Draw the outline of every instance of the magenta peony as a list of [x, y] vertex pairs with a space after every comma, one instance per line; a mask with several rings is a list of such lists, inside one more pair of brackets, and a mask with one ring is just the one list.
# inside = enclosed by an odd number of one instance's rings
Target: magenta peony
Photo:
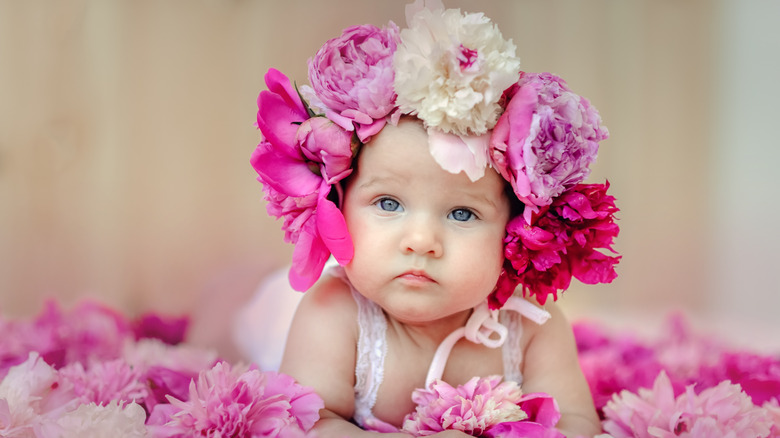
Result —
[[519, 82], [505, 91], [506, 107], [497, 123], [490, 140], [490, 152], [494, 167], [511, 183], [517, 196], [527, 207], [525, 213], [527, 223], [531, 221], [531, 214], [539, 212], [540, 208], [551, 204], [555, 198], [585, 179], [590, 172], [589, 166], [597, 156], [599, 142], [608, 137], [608, 131], [601, 124], [600, 116], [587, 100], [573, 93], [563, 79], [549, 73], [521, 73]]
[[309, 430], [319, 418], [319, 410], [325, 406], [322, 400], [311, 390], [297, 384], [291, 377], [281, 374], [237, 367], [233, 368], [225, 362], [220, 362], [210, 369], [202, 372], [197, 380], [191, 383], [188, 401], [170, 399], [170, 405], [156, 405], [147, 423], [150, 435], [156, 437], [208, 436], [262, 437], [275, 437]]
[[144, 338], [152, 338], [161, 340], [167, 344], [174, 345], [183, 342], [189, 323], [189, 318], [185, 317], [170, 317], [152, 313], [146, 313], [135, 319], [132, 323], [132, 330], [136, 340]]
[[519, 284], [523, 284], [523, 295], [533, 296], [543, 305], [550, 294], [556, 300], [558, 292], [567, 289], [573, 276], [586, 284], [609, 283], [617, 276], [613, 266], [618, 263], [620, 256], [610, 256], [600, 252], [601, 248], [612, 251], [612, 242], [620, 230], [613, 215], [619, 210], [615, 207], [614, 197], [607, 195], [608, 184], [579, 184], [555, 199], [550, 207], [540, 214], [533, 223], [529, 223], [524, 215], [516, 216], [507, 226], [507, 236], [505, 240], [505, 264], [504, 271], [499, 279], [497, 290], [489, 297], [491, 308], [500, 308]]
[[312, 120], [300, 97], [286, 76], [272, 68], [265, 77], [268, 90], [261, 92], [258, 98], [257, 126], [265, 137], [252, 154], [251, 163], [264, 187], [268, 213], [284, 219], [285, 240], [296, 245], [290, 277], [292, 288], [302, 291], [306, 290], [319, 278], [328, 256], [332, 253], [340, 263], [346, 263], [352, 258], [353, 248], [341, 211], [327, 198], [332, 186], [350, 173], [352, 146], [351, 134], [325, 118], [317, 117]]
[[342, 35], [326, 42], [308, 62], [308, 74], [312, 89], [326, 109], [326, 116], [348, 131], [356, 130], [361, 141], [365, 141], [384, 127], [386, 118], [395, 108], [395, 93], [393, 89], [394, 72], [392, 67], [393, 57], [399, 38], [399, 28], [391, 21], [386, 28], [378, 28], [372, 25], [362, 25], [350, 27], [344, 30]]

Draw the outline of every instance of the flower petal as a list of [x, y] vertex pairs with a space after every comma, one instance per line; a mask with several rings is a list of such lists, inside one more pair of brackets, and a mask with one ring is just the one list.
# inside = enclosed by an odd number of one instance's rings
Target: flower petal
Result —
[[334, 203], [324, 198], [318, 202], [316, 217], [317, 228], [324, 244], [342, 266], [350, 262], [354, 254], [354, 248], [352, 240], [346, 225], [345, 219], [342, 213]]
[[285, 154], [268, 142], [264, 142], [257, 146], [250, 159], [251, 164], [258, 174], [258, 179], [261, 183], [266, 184], [275, 190], [288, 196], [300, 197], [309, 195], [319, 188], [322, 178], [313, 173], [302, 159], [299, 161]]

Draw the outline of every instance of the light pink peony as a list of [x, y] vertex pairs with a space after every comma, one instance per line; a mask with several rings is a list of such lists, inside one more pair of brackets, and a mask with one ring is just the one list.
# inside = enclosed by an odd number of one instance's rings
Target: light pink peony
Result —
[[271, 68], [265, 76], [268, 90], [261, 92], [258, 98], [257, 125], [264, 137], [253, 153], [250, 161], [264, 187], [268, 213], [284, 219], [285, 240], [295, 244], [290, 280], [292, 287], [300, 291], [307, 290], [319, 277], [330, 253], [343, 265], [352, 259], [353, 247], [343, 216], [333, 202], [327, 199], [332, 186], [350, 173], [352, 147], [351, 134], [325, 118], [317, 117], [312, 121], [302, 100], [285, 75]]
[[506, 107], [496, 125], [490, 140], [490, 153], [494, 166], [512, 185], [517, 196], [526, 206], [526, 220], [531, 223], [531, 215], [538, 212], [540, 208], [551, 204], [554, 198], [585, 179], [590, 172], [589, 166], [597, 156], [599, 142], [608, 137], [608, 131], [601, 124], [600, 116], [587, 100], [573, 93], [563, 79], [549, 73], [522, 73], [519, 82], [505, 91]]
[[79, 405], [76, 409], [65, 413], [59, 417], [45, 422], [36, 430], [35, 438], [73, 438], [98, 437], [147, 438], [147, 431], [145, 425], [146, 413], [142, 407], [135, 403], [121, 403], [115, 401], [102, 405], [91, 403]]
[[502, 376], [492, 376], [485, 378], [473, 378], [466, 383], [455, 388], [442, 381], [436, 381], [427, 388], [414, 391], [412, 397], [417, 406], [416, 411], [407, 416], [403, 422], [402, 431], [418, 436], [426, 436], [450, 429], [458, 430], [474, 436], [480, 436], [491, 427], [499, 423], [523, 420], [529, 416], [518, 405], [522, 398], [522, 392], [515, 382], [501, 382]]
[[632, 437], [643, 438], [658, 437], [662, 438], [685, 437], [765, 437], [769, 436], [772, 421], [770, 413], [765, 409], [755, 406], [739, 386], [725, 380], [715, 387], [708, 388], [696, 394], [693, 385], [688, 386], [683, 394], [676, 398], [670, 380], [663, 371], [656, 379], [652, 389], [639, 389], [638, 395], [627, 391], [622, 392], [606, 405], [604, 412], [606, 418], [603, 424], [604, 430], [616, 438]]
[[365, 141], [384, 127], [386, 118], [395, 108], [395, 93], [393, 87], [394, 73], [392, 63], [399, 37], [398, 27], [391, 21], [386, 28], [381, 28], [371, 25], [362, 25], [350, 27], [344, 30], [342, 35], [326, 42], [308, 62], [308, 75], [313, 90], [319, 100], [326, 108], [326, 116], [348, 131], [356, 130], [361, 141]]
[[270, 437], [298, 434], [309, 430], [319, 418], [319, 410], [324, 407], [323, 401], [311, 389], [298, 385], [291, 377], [281, 374], [237, 367], [233, 368], [225, 362], [220, 362], [211, 369], [201, 373], [198, 379], [190, 384], [189, 397], [186, 401], [171, 399], [171, 405], [156, 405], [147, 423], [151, 437], [206, 436]]
[[91, 363], [88, 369], [78, 362], [67, 365], [59, 370], [59, 376], [62, 384], [71, 386], [73, 391], [83, 404], [94, 403], [98, 405], [106, 405], [111, 401], [134, 402], [141, 404], [149, 397], [150, 391], [144, 380], [144, 376], [139, 369], [133, 368], [121, 359]]
[[613, 250], [612, 244], [619, 231], [614, 215], [618, 210], [615, 206], [614, 197], [607, 195], [608, 184], [579, 184], [555, 199], [550, 206], [531, 224], [523, 214], [514, 218], [508, 223], [504, 251], [506, 259], [504, 269], [498, 283], [497, 290], [489, 297], [491, 308], [500, 308], [513, 293], [518, 284], [522, 284], [524, 296], [532, 295], [543, 305], [551, 294], [556, 300], [558, 292], [567, 289], [573, 276], [586, 284], [609, 283], [616, 277], [614, 266], [620, 260], [620, 256], [610, 256], [603, 253], [599, 249]]
[[55, 418], [65, 411], [76, 407], [78, 403], [73, 393], [61, 385], [59, 377], [55, 369], [43, 361], [39, 355], [33, 352], [29, 354], [28, 359], [22, 363], [10, 368], [6, 376], [0, 382], [0, 437], [32, 437], [34, 429], [50, 419]]

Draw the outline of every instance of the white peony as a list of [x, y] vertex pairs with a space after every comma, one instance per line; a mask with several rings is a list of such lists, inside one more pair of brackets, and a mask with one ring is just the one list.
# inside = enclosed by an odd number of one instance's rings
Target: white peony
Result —
[[116, 401], [112, 401], [105, 406], [101, 406], [94, 403], [84, 404], [73, 410], [64, 414], [54, 421], [44, 424], [40, 429], [38, 435], [47, 438], [97, 438], [106, 437], [139, 438], [147, 437], [147, 430], [145, 424], [146, 414], [143, 408], [134, 402], [123, 406]]
[[516, 46], [509, 40], [504, 40], [497, 26], [481, 13], [464, 14], [458, 9], [444, 9], [440, 1], [429, 1], [426, 9], [419, 0], [406, 11], [408, 29], [403, 29], [400, 34], [401, 41], [394, 56], [395, 86], [398, 106], [403, 113], [414, 115], [424, 121], [427, 126], [460, 136], [484, 134], [496, 124], [500, 111], [499, 101], [504, 90], [519, 80], [520, 62], [515, 54]]

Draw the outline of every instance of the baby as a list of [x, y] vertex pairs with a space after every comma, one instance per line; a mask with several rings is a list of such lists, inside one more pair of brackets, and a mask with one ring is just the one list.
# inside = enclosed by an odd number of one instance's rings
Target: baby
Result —
[[[571, 327], [556, 305], [545, 299], [568, 287], [572, 275], [588, 283], [611, 282], [617, 260], [596, 250], [609, 247], [617, 231], [612, 215], [616, 209], [604, 185], [582, 185], [599, 140], [607, 137], [594, 110], [555, 76], [522, 74], [512, 46], [483, 15], [444, 9], [438, 2], [416, 3], [407, 8], [408, 29], [355, 26], [325, 45], [310, 62], [310, 88], [294, 89], [286, 77], [272, 69], [266, 77], [268, 90], [259, 97], [258, 125], [264, 137], [251, 160], [265, 189], [270, 214], [284, 218], [288, 241], [296, 243], [290, 280], [295, 289], [306, 290], [291, 325], [280, 370], [316, 390], [326, 403], [315, 429], [320, 437], [369, 436], [379, 432], [404, 436], [404, 419], [417, 408], [411, 394], [438, 381], [460, 386], [475, 377], [498, 376], [521, 385], [522, 393], [547, 393], [555, 399], [562, 416], [555, 427], [567, 436], [592, 436], [601, 430], [589, 389], [581, 371]], [[331, 255], [340, 263], [321, 274], [326, 260]], [[462, 432], [447, 429], [436, 436], [468, 436]], [[431, 105], [437, 91], [450, 95]], [[481, 25], [481, 41], [469, 41]], [[462, 33], [447, 26], [472, 26]], [[430, 48], [444, 43], [444, 52]], [[494, 42], [483, 41], [493, 31]]]

